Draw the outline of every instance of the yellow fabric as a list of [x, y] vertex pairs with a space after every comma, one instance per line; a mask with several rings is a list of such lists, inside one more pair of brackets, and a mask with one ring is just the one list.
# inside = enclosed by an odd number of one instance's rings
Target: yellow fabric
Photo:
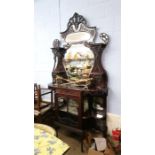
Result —
[[43, 124], [36, 123], [35, 122], [34, 127], [45, 131], [54, 136], [56, 136], [56, 133], [55, 129], [47, 125]]
[[49, 133], [44, 130], [37, 128], [35, 128], [34, 135], [34, 155], [61, 155], [70, 148], [69, 147], [69, 146], [65, 143], [53, 135]]

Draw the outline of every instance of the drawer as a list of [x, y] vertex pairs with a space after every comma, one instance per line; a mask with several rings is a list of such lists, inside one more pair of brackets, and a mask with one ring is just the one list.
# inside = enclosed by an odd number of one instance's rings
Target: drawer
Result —
[[74, 96], [77, 97], [81, 97], [81, 91], [72, 89], [56, 89], [55, 92], [57, 95], [72, 96], [70, 97]]

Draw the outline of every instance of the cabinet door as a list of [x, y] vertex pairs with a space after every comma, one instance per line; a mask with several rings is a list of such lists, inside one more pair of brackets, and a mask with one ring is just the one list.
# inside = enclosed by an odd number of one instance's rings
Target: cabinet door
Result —
[[70, 99], [67, 97], [61, 96], [63, 97], [57, 97], [57, 120], [62, 123], [66, 125], [68, 125], [74, 127], [79, 127], [79, 104], [76, 100]]

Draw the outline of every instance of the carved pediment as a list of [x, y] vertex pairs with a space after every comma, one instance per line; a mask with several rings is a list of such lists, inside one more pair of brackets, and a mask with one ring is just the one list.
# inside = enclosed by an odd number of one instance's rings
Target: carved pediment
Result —
[[77, 13], [74, 13], [73, 17], [70, 18], [68, 23], [67, 26], [67, 30], [63, 32], [61, 32], [62, 39], [63, 37], [65, 41], [65, 42], [70, 43], [85, 42], [85, 41], [90, 42], [92, 42], [94, 40], [96, 33], [96, 27], [89, 27], [87, 26], [87, 22], [85, 18]]

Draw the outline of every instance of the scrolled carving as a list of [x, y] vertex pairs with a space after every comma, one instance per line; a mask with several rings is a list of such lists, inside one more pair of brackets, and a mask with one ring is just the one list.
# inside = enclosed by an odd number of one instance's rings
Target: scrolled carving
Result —
[[[62, 39], [63, 37], [66, 42], [81, 42], [79, 41], [70, 41], [70, 40], [68, 41], [68, 38], [70, 34], [74, 34], [75, 35], [79, 33], [79, 35], [83, 35], [83, 36], [85, 39], [84, 35], [87, 36], [86, 39], [83, 40], [84, 41], [92, 42], [94, 40], [96, 33], [96, 27], [89, 27], [87, 26], [87, 22], [85, 18], [81, 15], [77, 14], [79, 13], [74, 13], [74, 14], [69, 20], [66, 31], [62, 32], [61, 33]], [[78, 36], [74, 36], [75, 38]], [[82, 38], [81, 36], [81, 41], [82, 39]]]
[[105, 33], [101, 33], [100, 36], [101, 41], [102, 40], [104, 44], [108, 44], [109, 40], [109, 36]]
[[71, 47], [71, 45], [67, 43], [68, 44], [64, 44], [63, 46], [66, 50], [67, 49]]

